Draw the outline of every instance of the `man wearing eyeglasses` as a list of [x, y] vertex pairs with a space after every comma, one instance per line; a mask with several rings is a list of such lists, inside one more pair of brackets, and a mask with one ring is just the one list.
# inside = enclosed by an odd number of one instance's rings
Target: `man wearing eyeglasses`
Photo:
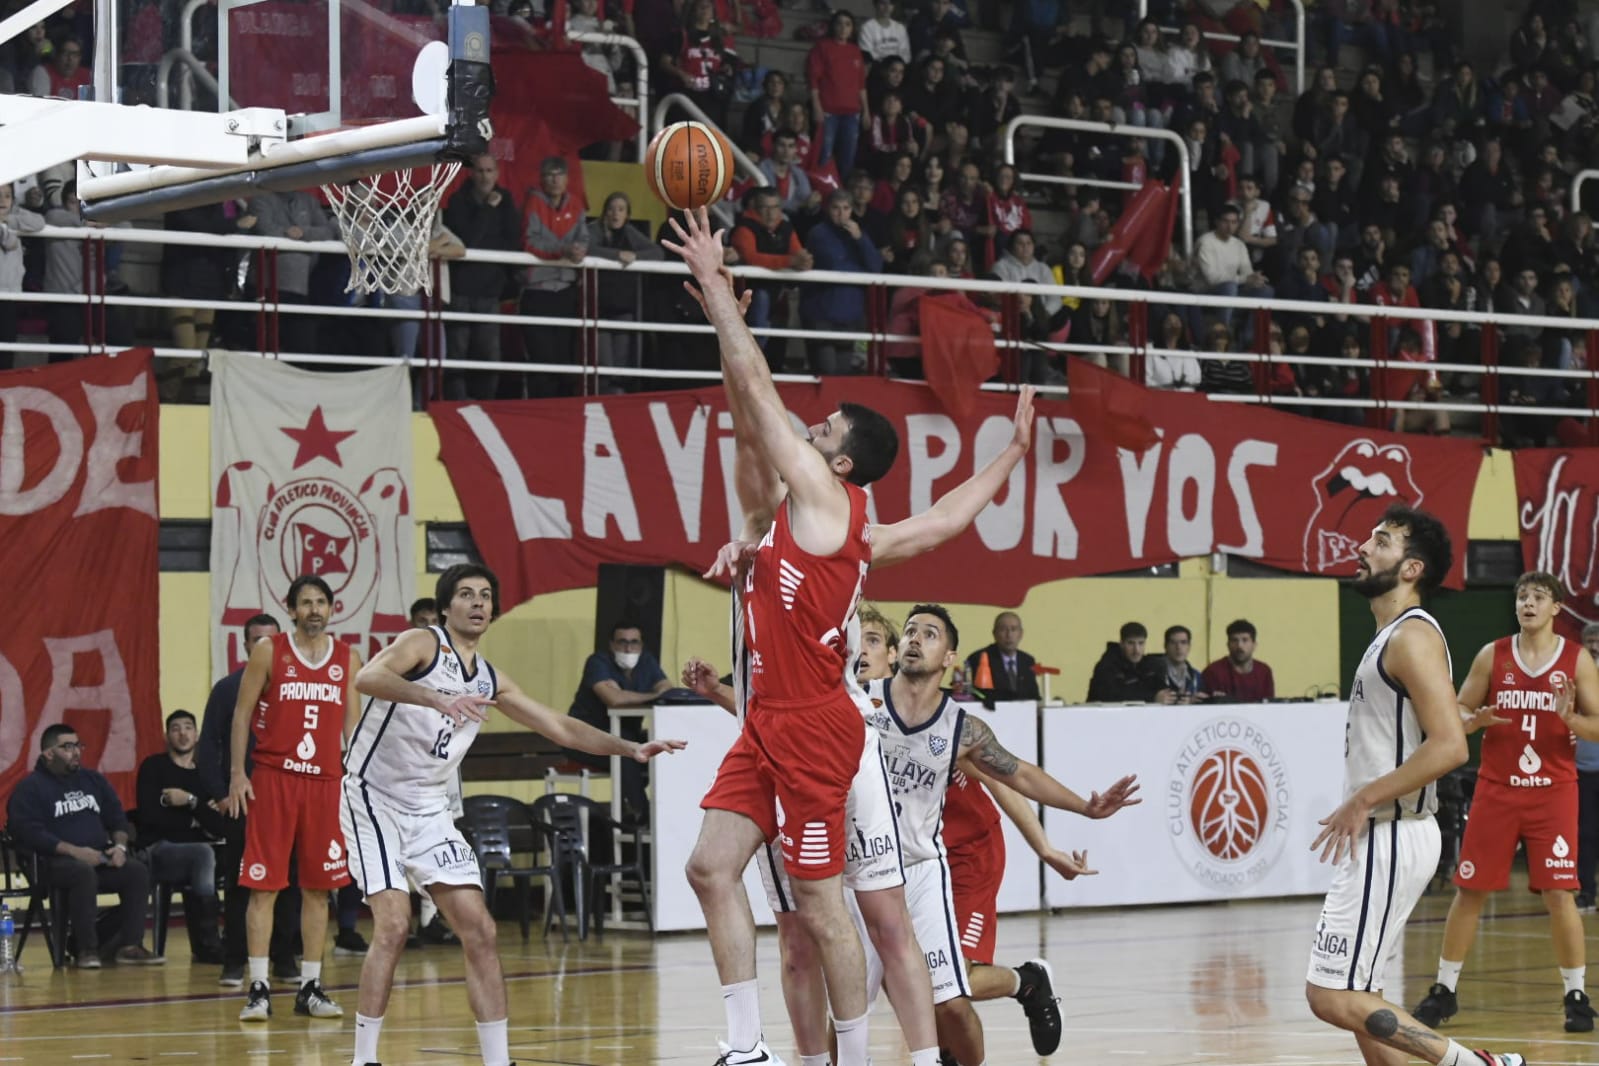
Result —
[[[583, 675], [568, 714], [600, 730], [611, 732], [610, 708], [650, 707], [659, 695], [673, 687], [654, 655], [645, 648], [641, 628], [636, 622], [622, 618], [613, 625], [607, 649], [590, 655], [585, 663]], [[643, 821], [648, 810], [645, 792], [646, 766], [630, 760], [623, 760], [621, 786], [625, 815]], [[594, 770], [609, 771], [610, 759], [566, 748], [567, 757]], [[626, 719], [620, 725], [621, 738], [641, 743], [647, 740], [640, 719]]]
[[15, 789], [7, 805], [9, 827], [22, 848], [37, 854], [50, 887], [65, 890], [79, 969], [100, 969], [102, 952], [96, 927], [97, 894], [118, 894], [119, 935], [105, 950], [117, 962], [140, 965], [158, 965], [166, 962], [142, 946], [150, 896], [150, 874], [147, 866], [128, 852], [129, 824], [116, 793], [103, 775], [82, 766], [82, 745], [73, 727], [59, 723], [44, 730], [36, 768]]

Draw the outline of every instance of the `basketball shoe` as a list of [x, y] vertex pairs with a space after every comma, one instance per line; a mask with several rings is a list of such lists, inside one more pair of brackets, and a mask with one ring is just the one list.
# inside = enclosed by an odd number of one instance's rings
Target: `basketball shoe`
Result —
[[326, 995], [319, 979], [303, 983], [296, 997], [294, 1008], [295, 1014], [319, 1018], [334, 1018], [343, 1016], [343, 1009]]
[[1565, 1021], [1564, 1026], [1566, 1032], [1590, 1032], [1594, 1030], [1596, 1013], [1588, 996], [1580, 990], [1573, 990], [1564, 996]]
[[1058, 1006], [1058, 998], [1053, 994], [1052, 968], [1046, 960], [1040, 958], [1027, 961], [1016, 969], [1021, 983], [1015, 997], [1021, 1005], [1028, 1020], [1033, 1047], [1039, 1056], [1050, 1056], [1058, 1049], [1062, 1036], [1062, 1021]]
[[1527, 1066], [1527, 1061], [1522, 1055], [1513, 1053], [1493, 1053], [1483, 1050], [1474, 1050], [1470, 1053], [1479, 1058], [1483, 1066]]
[[270, 988], [264, 981], [254, 981], [250, 986], [247, 1002], [239, 1014], [239, 1020], [245, 1022], [265, 1022], [271, 1017]]
[[757, 1042], [754, 1048], [746, 1051], [735, 1051], [724, 1042], [719, 1041], [718, 1046], [721, 1053], [714, 1066], [765, 1066], [787, 1066], [784, 1062], [770, 1050], [763, 1040]]
[[1430, 1028], [1436, 1029], [1441, 1023], [1458, 1013], [1458, 1003], [1456, 993], [1440, 983], [1435, 983], [1429, 989], [1427, 994], [1412, 1012], [1417, 1021]]

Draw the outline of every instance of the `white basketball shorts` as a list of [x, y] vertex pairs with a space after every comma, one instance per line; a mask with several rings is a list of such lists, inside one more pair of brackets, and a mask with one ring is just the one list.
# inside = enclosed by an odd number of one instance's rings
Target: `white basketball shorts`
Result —
[[388, 889], [410, 893], [412, 883], [423, 891], [431, 884], [482, 886], [482, 876], [476, 854], [457, 828], [449, 809], [421, 816], [396, 810], [350, 776], [343, 779], [340, 821], [347, 845], [350, 873], [366, 898]]
[[[960, 948], [954, 899], [947, 862], [941, 858], [913, 863], [905, 867], [906, 881], [905, 888], [906, 902], [916, 939], [924, 954], [929, 972], [935, 1005], [971, 994]], [[874, 1005], [882, 984], [883, 968], [882, 962], [864, 926], [864, 920], [857, 910], [853, 914], [866, 953], [869, 1006]]]
[[1369, 823], [1357, 842], [1355, 854], [1337, 870], [1316, 928], [1307, 977], [1309, 984], [1331, 989], [1381, 992], [1391, 962], [1397, 971], [1403, 926], [1437, 870], [1442, 840], [1436, 821], [1430, 817]]
[[[859, 768], [851, 783], [846, 812], [847, 846], [843, 879], [846, 888], [853, 891], [873, 891], [905, 885], [905, 878], [893, 801], [881, 755], [880, 734], [868, 725]], [[769, 905], [774, 913], [788, 913], [796, 908], [780, 849], [768, 841], [755, 856]]]

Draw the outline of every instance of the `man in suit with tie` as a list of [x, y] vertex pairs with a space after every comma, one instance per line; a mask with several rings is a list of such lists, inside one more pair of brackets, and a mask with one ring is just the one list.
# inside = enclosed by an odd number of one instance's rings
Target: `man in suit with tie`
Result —
[[968, 677], [974, 679], [978, 676], [980, 661], [986, 656], [993, 685], [984, 692], [987, 702], [1001, 702], [1011, 700], [1037, 700], [1041, 698], [1037, 678], [1033, 670], [1035, 659], [1018, 648], [1024, 634], [1020, 616], [1013, 612], [1003, 612], [996, 616], [993, 627], [994, 642], [969, 656], [966, 661]]

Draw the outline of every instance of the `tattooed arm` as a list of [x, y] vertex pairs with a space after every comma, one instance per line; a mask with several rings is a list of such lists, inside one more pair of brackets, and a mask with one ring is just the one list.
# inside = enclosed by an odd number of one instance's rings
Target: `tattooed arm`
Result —
[[1107, 817], [1123, 807], [1142, 802], [1134, 795], [1138, 790], [1135, 777], [1130, 775], [1117, 782], [1103, 794], [1095, 792], [1086, 800], [1031, 762], [1020, 759], [1002, 746], [985, 721], [971, 714], [964, 716], [959, 742], [959, 764], [966, 772], [994, 778], [1022, 795], [1048, 806], [1096, 819]]

